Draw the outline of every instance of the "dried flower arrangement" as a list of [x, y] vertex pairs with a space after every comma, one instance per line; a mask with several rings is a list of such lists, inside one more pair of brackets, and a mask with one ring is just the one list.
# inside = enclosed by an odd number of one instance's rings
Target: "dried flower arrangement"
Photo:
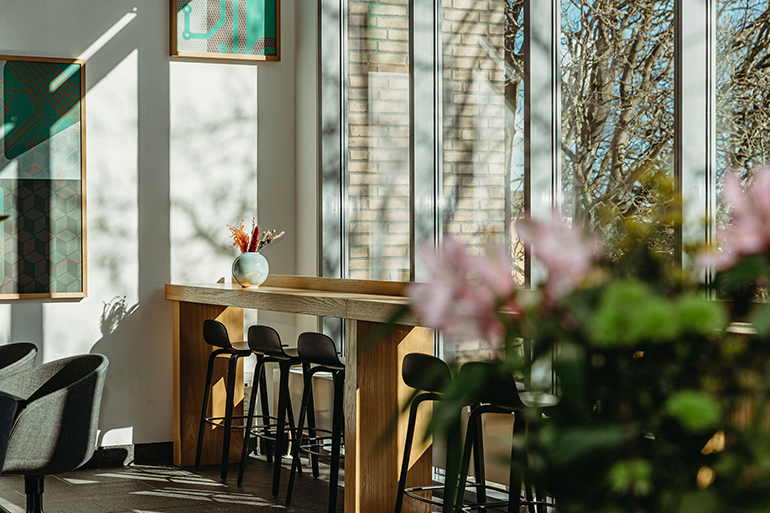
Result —
[[239, 227], [227, 225], [229, 229], [234, 242], [230, 247], [238, 247], [242, 253], [249, 252], [258, 252], [266, 245], [276, 240], [284, 235], [284, 230], [276, 235], [276, 230], [268, 230], [262, 233], [260, 238], [260, 232], [259, 228], [256, 224], [255, 219], [252, 220], [252, 228], [250, 232], [250, 237], [244, 230], [244, 221], [242, 218]]

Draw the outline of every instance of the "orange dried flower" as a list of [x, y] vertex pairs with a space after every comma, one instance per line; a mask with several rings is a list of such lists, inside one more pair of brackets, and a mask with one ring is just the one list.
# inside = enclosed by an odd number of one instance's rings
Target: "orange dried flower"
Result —
[[238, 247], [242, 252], [246, 252], [248, 247], [249, 242], [249, 238], [243, 230], [244, 226], [243, 224], [244, 220], [241, 218], [240, 227], [236, 227], [231, 225], [227, 225], [231, 233], [234, 243], [230, 247]]

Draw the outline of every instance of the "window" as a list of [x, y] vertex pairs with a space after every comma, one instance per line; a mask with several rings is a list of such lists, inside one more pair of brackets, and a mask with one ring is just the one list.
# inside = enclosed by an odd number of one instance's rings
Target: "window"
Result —
[[[672, 188], [659, 186], [659, 180], [674, 181], [674, 0], [632, 2], [612, 1], [561, 0], [561, 28], [559, 53], [561, 73], [561, 166], [562, 208], [564, 217], [593, 227], [604, 221], [606, 245], [611, 248], [617, 233], [609, 230], [606, 221], [628, 216], [643, 221], [652, 219], [654, 210], [673, 201]], [[658, 242], [667, 253], [674, 250], [673, 227], [669, 227]]]
[[[655, 208], [682, 204], [683, 231], [665, 227], [656, 243], [678, 263], [688, 264], [684, 246], [713, 240], [713, 228], [729, 219], [718, 199], [725, 170], [732, 167], [748, 178], [750, 169], [770, 161], [770, 37], [770, 6], [763, 0], [322, 0], [321, 62], [322, 68], [324, 276], [425, 280], [429, 278], [415, 255], [420, 244], [439, 245], [442, 237], [453, 236], [478, 249], [493, 239], [508, 243], [515, 263], [514, 276], [524, 287], [540, 279], [536, 250], [530, 259], [515, 237], [515, 221], [525, 215], [544, 219], [557, 207], [568, 221], [595, 225], [602, 216], [629, 216], [645, 220]], [[667, 178], [670, 187], [657, 187], [653, 178]], [[605, 235], [611, 243], [615, 234], [611, 229]]]
[[348, 7], [347, 98], [347, 149], [348, 271], [346, 277], [357, 279], [410, 281], [410, 174], [409, 170], [410, 104], [409, 30], [408, 1], [350, 0]]
[[[754, 168], [770, 164], [770, 68], [770, 39], [767, 34], [770, 29], [770, 7], [766, 1], [754, 0], [716, 0], [717, 21], [716, 26], [717, 53], [716, 58], [716, 143], [717, 183], [721, 185], [725, 171], [733, 170], [747, 180]], [[721, 227], [730, 219], [724, 205], [718, 203], [716, 223]]]

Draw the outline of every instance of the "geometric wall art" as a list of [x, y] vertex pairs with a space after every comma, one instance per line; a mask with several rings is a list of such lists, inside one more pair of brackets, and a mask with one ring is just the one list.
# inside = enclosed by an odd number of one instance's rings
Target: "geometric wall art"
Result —
[[85, 165], [85, 64], [83, 60], [0, 56], [0, 217], [8, 216], [0, 222], [0, 299], [45, 297], [52, 298], [83, 298], [86, 294]]
[[170, 0], [171, 8], [171, 56], [211, 59], [272, 61], [280, 61], [280, 0]]

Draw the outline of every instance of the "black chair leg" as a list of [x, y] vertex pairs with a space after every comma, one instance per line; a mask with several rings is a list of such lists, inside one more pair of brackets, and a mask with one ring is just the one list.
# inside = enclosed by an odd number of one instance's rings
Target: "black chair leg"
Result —
[[206, 377], [202, 409], [197, 444], [195, 463], [195, 470], [199, 469], [202, 451], [204, 432], [205, 434], [206, 417], [210, 395], [211, 382], [213, 373], [213, 367], [215, 359], [219, 351], [213, 351], [209, 358]]
[[[483, 504], [487, 503], [485, 468], [483, 433], [483, 428], [482, 417], [478, 416], [476, 423], [476, 435], [473, 441], [474, 445], [473, 451], [474, 461], [474, 468], [476, 487], [476, 503]], [[487, 507], [483, 506], [479, 509], [482, 511], [487, 511]]]
[[308, 409], [308, 405], [312, 397], [312, 389], [310, 385], [312, 380], [312, 376], [309, 371], [303, 374], [303, 391], [298, 422], [296, 427], [297, 431], [296, 439], [292, 446], [292, 465], [287, 488], [286, 506], [290, 504], [296, 472], [300, 465], [300, 451], [301, 439]]
[[526, 497], [529, 513], [535, 513], [535, 505], [536, 495], [533, 494], [531, 487], [526, 483], [524, 486]]
[[416, 423], [417, 410], [420, 403], [419, 399], [414, 399], [410, 407], [410, 410], [403, 455], [396, 500], [395, 513], [400, 513], [402, 508], [411, 451]]
[[228, 373], [226, 387], [226, 398], [223, 441], [221, 471], [221, 480], [226, 480], [228, 471], [231, 431], [232, 427], [232, 420], [233, 410], [235, 381], [238, 357], [237, 355], [233, 355], [229, 358], [228, 369]]
[[[309, 435], [311, 439], [315, 439], [317, 435], [314, 405], [314, 396], [312, 390], [312, 379], [309, 387], [310, 391], [306, 415]], [[314, 454], [309, 454], [309, 458], [311, 463], [313, 477], [317, 479], [320, 474], [318, 462], [318, 456]], [[309, 363], [303, 361], [303, 375], [309, 375], [311, 367]], [[303, 431], [299, 430], [298, 433], [301, 438], [302, 432]]]
[[465, 488], [470, 464], [471, 450], [477, 435], [477, 419], [480, 415], [480, 409], [472, 410], [469, 418], [465, 443], [464, 445], [457, 486], [457, 492], [454, 505], [450, 505], [451, 509], [444, 508], [445, 511], [450, 511], [453, 513], [460, 513], [464, 500]]
[[27, 513], [43, 513], [42, 505], [43, 501], [44, 483], [44, 476], [25, 475], [24, 477], [26, 500], [27, 507], [26, 510]]
[[[524, 453], [524, 459], [517, 453], [514, 445], [512, 442], [511, 453], [511, 463], [509, 479], [509, 502], [508, 513], [519, 513], [521, 502], [521, 493], [523, 481], [522, 477], [517, 471], [517, 466], [521, 466], [522, 471], [526, 455]], [[519, 435], [524, 424], [523, 419], [514, 418], [513, 433], [514, 440]]]
[[[269, 415], [269, 405], [267, 387], [267, 381], [266, 377], [267, 371], [267, 367], [262, 363], [262, 370], [259, 379], [260, 398], [262, 414], [261, 426], [267, 426], [270, 422]], [[269, 464], [273, 464], [273, 457], [272, 453], [273, 445], [269, 440], [261, 439], [261, 444], [262, 450], [265, 454]], [[261, 362], [263, 357], [258, 357]], [[265, 427], [265, 432], [267, 433], [267, 427]]]
[[251, 432], [256, 405], [257, 387], [257, 383], [259, 380], [260, 373], [263, 371], [264, 365], [260, 357], [258, 360], [254, 372], [253, 384], [250, 399], [249, 407], [246, 419], [242, 452], [237, 482], [239, 486], [242, 484], [246, 461], [248, 454], [249, 441], [251, 436]]
[[286, 405], [289, 391], [288, 386], [288, 382], [290, 367], [288, 363], [280, 362], [280, 384], [278, 398], [278, 409], [276, 423], [276, 438], [272, 493], [274, 497], [278, 497], [280, 486], [281, 461], [285, 448], [284, 441], [286, 414]]
[[334, 373], [334, 394], [332, 438], [330, 478], [329, 513], [335, 513], [337, 502], [341, 441], [342, 425], [344, 417], [343, 407], [344, 375], [342, 372]]

